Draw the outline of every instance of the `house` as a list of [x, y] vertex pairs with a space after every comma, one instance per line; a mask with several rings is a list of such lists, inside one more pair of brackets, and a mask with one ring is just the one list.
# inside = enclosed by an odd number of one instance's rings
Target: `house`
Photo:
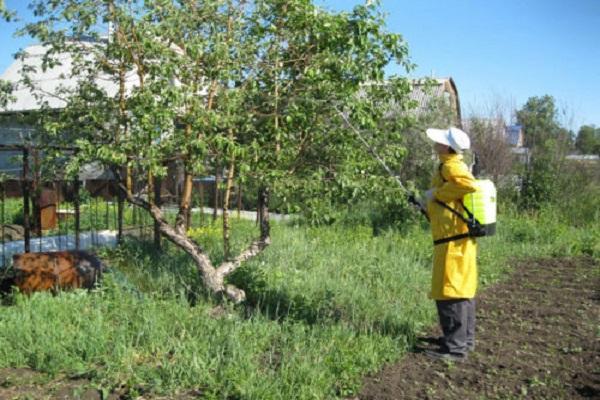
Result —
[[[35, 128], [27, 123], [27, 116], [43, 110], [45, 112], [59, 112], [68, 104], [62, 94], [71, 89], [75, 89], [83, 77], [73, 72], [74, 63], [70, 54], [65, 52], [56, 55], [59, 64], [51, 68], [42, 69], [47, 48], [41, 45], [32, 45], [24, 49], [24, 56], [15, 60], [0, 76], [0, 80], [6, 81], [12, 84], [13, 90], [11, 94], [12, 100], [4, 107], [0, 109], [0, 172], [13, 181], [9, 185], [19, 190], [18, 180], [22, 177], [22, 147], [29, 145], [35, 147], [34, 138]], [[115, 188], [109, 190], [107, 183], [114, 179], [111, 173], [97, 164], [83, 165], [78, 178], [83, 182], [90, 192], [110, 197]], [[115, 96], [119, 89], [118, 83], [106, 76], [99, 75], [96, 79], [97, 86], [105, 91], [108, 96]], [[92, 54], [105, 46], [106, 38], [99, 41], [85, 40], [71, 43], [78, 46], [82, 46]], [[138, 77], [135, 71], [128, 71], [125, 77], [125, 92], [130, 94], [138, 82]], [[28, 77], [33, 83], [29, 86], [22, 83], [24, 70], [28, 70]], [[164, 186], [174, 186], [175, 182], [164, 182]], [[177, 189], [169, 188], [169, 192], [176, 193]]]
[[[0, 172], [15, 178], [21, 172], [22, 162], [16, 157], [22, 153], [14, 148], [32, 143], [35, 131], [34, 127], [26, 123], [28, 115], [43, 110], [50, 112], [58, 111], [65, 107], [67, 103], [61, 94], [66, 90], [75, 88], [82, 77], [77, 77], [72, 73], [73, 61], [69, 53], [61, 53], [56, 56], [59, 65], [44, 70], [44, 57], [48, 48], [41, 45], [32, 45], [23, 50], [24, 56], [15, 60], [0, 76], [0, 80], [9, 82], [13, 88], [11, 95], [12, 100], [4, 107], [0, 109]], [[98, 80], [98, 85], [110, 95], [116, 94], [119, 86], [114, 82], [101, 76]], [[90, 52], [104, 44], [100, 42], [80, 41], [75, 44], [89, 48]], [[126, 80], [126, 90], [130, 91], [135, 85], [135, 74], [129, 73]], [[23, 83], [23, 74], [25, 70], [35, 89]], [[82, 180], [89, 176], [89, 170], [81, 178]]]
[[453, 114], [453, 119], [457, 127], [462, 127], [462, 120], [459, 96], [456, 84], [452, 77], [446, 78], [414, 79], [412, 82], [412, 90], [410, 94], [410, 100], [416, 103], [416, 108], [411, 111], [416, 115], [420, 116], [432, 110], [432, 108], [438, 106], [440, 101], [446, 104], [450, 109]]
[[[461, 111], [457, 88], [452, 78], [420, 78], [410, 80], [410, 90], [407, 100], [411, 103], [408, 111], [394, 102], [391, 103], [388, 111], [384, 117], [391, 118], [400, 115], [410, 115], [418, 118], [430, 116], [430, 114], [442, 112], [444, 114], [441, 119], [445, 121], [450, 120], [452, 125], [461, 127]], [[384, 82], [368, 82], [363, 86], [379, 85], [388, 85]], [[362, 96], [365, 94], [361, 91], [358, 96]]]
[[[18, 58], [0, 75], [0, 79], [9, 82], [13, 85], [12, 97], [14, 101], [9, 102], [4, 108], [0, 110], [0, 115], [4, 114], [30, 112], [45, 108], [51, 110], [60, 110], [66, 106], [66, 102], [60, 93], [65, 89], [74, 89], [79, 81], [85, 78], [80, 75], [75, 75], [72, 70], [74, 64], [70, 53], [60, 53], [54, 57], [60, 63], [52, 68], [43, 69], [45, 55], [48, 49], [42, 45], [32, 45], [24, 49], [24, 57]], [[107, 92], [110, 97], [118, 92], [118, 84], [107, 77], [99, 76], [96, 84]], [[85, 48], [92, 52], [104, 47], [103, 41], [98, 42], [90, 41], [79, 41], [74, 43]], [[126, 76], [125, 88], [129, 93], [138, 81], [134, 72], [130, 71]], [[21, 82], [24, 70], [28, 70], [28, 75], [37, 90], [33, 90]]]

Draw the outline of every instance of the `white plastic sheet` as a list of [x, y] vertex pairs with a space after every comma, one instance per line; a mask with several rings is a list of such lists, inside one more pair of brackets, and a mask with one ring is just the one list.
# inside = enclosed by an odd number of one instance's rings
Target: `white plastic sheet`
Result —
[[[30, 252], [45, 252], [71, 250], [75, 250], [75, 235], [61, 235], [57, 236], [51, 236], [39, 238], [31, 238], [30, 243]], [[79, 249], [82, 250], [98, 247], [115, 247], [117, 244], [117, 236], [118, 232], [113, 230], [102, 230], [95, 232], [81, 232], [79, 235]], [[7, 242], [0, 246], [0, 260], [4, 255], [7, 265], [12, 262], [12, 254], [24, 253], [24, 239], [17, 241]]]

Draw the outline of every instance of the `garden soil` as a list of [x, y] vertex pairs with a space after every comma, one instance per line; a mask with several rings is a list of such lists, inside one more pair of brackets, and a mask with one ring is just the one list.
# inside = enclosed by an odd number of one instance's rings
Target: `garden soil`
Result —
[[[590, 258], [557, 258], [547, 259], [523, 260], [515, 263], [512, 275], [502, 282], [483, 291], [478, 298], [477, 345], [465, 363], [451, 363], [429, 360], [421, 351], [434, 346], [423, 341], [398, 363], [386, 366], [378, 373], [364, 379], [362, 392], [352, 400], [396, 399], [600, 399], [600, 264]], [[104, 392], [84, 377], [48, 377], [28, 369], [0, 369], [0, 399], [61, 399], [112, 400], [138, 398], [143, 399], [184, 399], [201, 398], [201, 393], [187, 392], [165, 397], [154, 397], [146, 392], [140, 397], [118, 387], [110, 393]], [[437, 337], [440, 332], [434, 327], [426, 336]]]
[[[476, 349], [463, 364], [431, 360], [422, 353], [424, 349], [436, 347], [424, 340], [398, 363], [385, 366], [382, 371], [365, 379], [362, 391], [357, 398], [362, 400], [385, 399], [600, 399], [600, 264], [590, 258], [557, 258], [518, 261], [509, 279], [486, 290], [478, 297]], [[430, 331], [425, 339], [435, 339], [441, 332], [437, 328]]]

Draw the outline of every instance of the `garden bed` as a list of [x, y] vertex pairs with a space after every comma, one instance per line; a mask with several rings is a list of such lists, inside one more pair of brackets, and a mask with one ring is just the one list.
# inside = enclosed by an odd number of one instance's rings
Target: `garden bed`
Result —
[[[396, 364], [386, 366], [381, 372], [366, 379], [359, 399], [430, 399], [453, 398], [473, 399], [478, 398], [495, 399], [516, 398], [539, 399], [575, 399], [600, 398], [600, 342], [598, 321], [600, 321], [600, 265], [591, 258], [557, 258], [519, 261], [510, 279], [483, 292], [479, 298], [477, 348], [464, 364], [451, 364], [429, 360], [418, 347]], [[432, 337], [441, 333], [437, 329], [430, 332]]]

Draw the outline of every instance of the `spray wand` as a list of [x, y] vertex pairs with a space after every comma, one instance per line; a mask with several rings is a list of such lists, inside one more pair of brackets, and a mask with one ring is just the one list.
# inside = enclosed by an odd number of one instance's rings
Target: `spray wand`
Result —
[[349, 120], [345, 114], [341, 112], [338, 108], [334, 106], [335, 110], [341, 117], [348, 128], [355, 133], [359, 140], [372, 156], [398, 184], [402, 190], [408, 194], [408, 202], [418, 208], [420, 212], [424, 215], [427, 220], [430, 220], [425, 209], [422, 204], [418, 201], [414, 193], [413, 193], [407, 189], [397, 175], [396, 176], [393, 172], [381, 157], [377, 153], [374, 149], [365, 139], [361, 133]]

